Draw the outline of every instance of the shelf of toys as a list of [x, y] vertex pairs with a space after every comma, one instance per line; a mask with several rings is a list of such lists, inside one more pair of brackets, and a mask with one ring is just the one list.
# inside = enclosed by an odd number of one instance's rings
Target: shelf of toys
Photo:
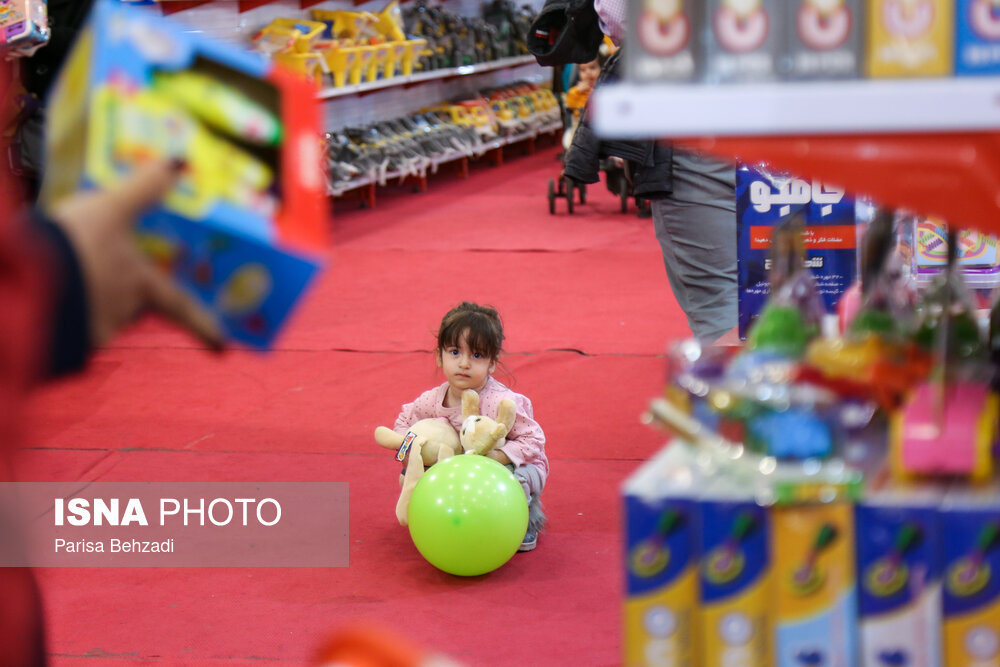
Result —
[[509, 69], [526, 65], [533, 65], [536, 61], [532, 55], [511, 57], [489, 62], [445, 68], [385, 78], [354, 84], [326, 87], [322, 88], [319, 93], [320, 99], [330, 99], [343, 96], [361, 94], [385, 88], [411, 85], [428, 81], [480, 74], [503, 69]]
[[411, 183], [417, 192], [425, 192], [428, 187], [428, 177], [438, 172], [440, 166], [456, 163], [458, 178], [467, 178], [469, 171], [469, 160], [491, 155], [493, 164], [498, 165], [503, 163], [505, 148], [517, 144], [523, 144], [525, 153], [534, 154], [536, 139], [547, 136], [556, 136], [562, 132], [562, 122], [549, 122], [536, 128], [526, 130], [507, 136], [500, 136], [484, 141], [477, 138], [459, 148], [447, 149], [439, 153], [413, 160], [404, 168], [379, 172], [378, 168], [361, 176], [343, 181], [328, 184], [328, 196], [339, 197], [353, 191], [360, 191], [359, 197], [367, 208], [374, 208], [376, 201], [376, 187], [395, 183], [399, 185]]
[[1000, 21], [985, 0], [843, 0], [831, 3], [799, 0], [795, 11], [776, 11], [777, 4], [766, 0], [741, 7], [729, 0], [713, 0], [707, 3], [666, 3], [663, 16], [635, 1], [629, 16], [631, 36], [624, 84], [595, 91], [595, 128], [607, 136], [658, 136], [748, 162], [766, 162], [797, 174], [840, 184], [851, 192], [867, 195], [883, 204], [908, 208], [987, 232], [1000, 232], [1000, 151], [998, 94], [1000, 90]]
[[[624, 664], [630, 665], [1000, 665], [1000, 382], [1000, 308], [989, 300], [997, 284], [996, 241], [979, 233], [1000, 231], [1000, 78], [1000, 16], [991, 2], [980, 0], [800, 0], [791, 9], [770, 0], [649, 3], [631, 1], [625, 83], [595, 92], [595, 126], [607, 136], [653, 135], [738, 160], [737, 211], [748, 248], [766, 255], [758, 268], [768, 283], [755, 318], [746, 318], [746, 345], [726, 347], [684, 341], [670, 348], [663, 393], [652, 401], [646, 419], [670, 433], [671, 442], [624, 482], [625, 538]], [[841, 251], [851, 252], [857, 300], [842, 300], [839, 332], [830, 327], [821, 268]], [[863, 200], [880, 202], [855, 229]]]
[[[538, 84], [544, 75], [524, 46], [524, 34], [534, 14], [529, 8], [498, 2], [483, 6], [483, 17], [470, 18], [453, 14], [440, 7], [419, 4], [401, 11], [398, 0], [392, 0], [377, 12], [348, 9], [313, 9], [308, 18], [274, 18], [253, 37], [253, 48], [315, 82], [327, 115], [326, 159], [329, 176], [327, 191], [332, 198], [352, 194], [370, 208], [375, 204], [376, 187], [395, 181], [412, 183], [416, 191], [426, 191], [429, 177], [443, 164], [457, 163], [459, 177], [467, 176], [469, 160], [489, 155], [494, 164], [502, 164], [505, 148], [521, 142], [531, 154], [537, 137], [560, 131], [558, 103], [548, 88]], [[430, 84], [418, 91], [410, 89], [419, 84]], [[443, 102], [441, 96], [455, 96]]]

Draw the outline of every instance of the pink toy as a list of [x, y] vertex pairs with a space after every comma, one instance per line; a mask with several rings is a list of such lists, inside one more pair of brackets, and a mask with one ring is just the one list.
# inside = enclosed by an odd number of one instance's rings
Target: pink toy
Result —
[[893, 416], [891, 427], [892, 464], [896, 475], [903, 477], [918, 475], [965, 475], [976, 481], [986, 480], [992, 475], [992, 461], [991, 448], [996, 439], [999, 400], [986, 384], [952, 381], [947, 388], [943, 406], [938, 406], [937, 386], [931, 382], [922, 384], [916, 389], [907, 405]]

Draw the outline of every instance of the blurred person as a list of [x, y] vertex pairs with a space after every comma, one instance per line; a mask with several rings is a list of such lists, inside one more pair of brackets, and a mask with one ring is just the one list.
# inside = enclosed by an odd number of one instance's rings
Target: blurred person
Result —
[[32, 56], [18, 59], [19, 81], [24, 90], [19, 99], [20, 109], [14, 121], [13, 139], [8, 149], [8, 162], [20, 179], [27, 199], [34, 202], [44, 171], [44, 129], [49, 93], [61, 68], [86, 20], [95, 0], [47, 0], [50, 35], [48, 43], [39, 48]]
[[[0, 169], [0, 200], [6, 205], [0, 213], [0, 372], [0, 482], [13, 480], [11, 463], [25, 394], [38, 383], [83, 369], [90, 354], [146, 309], [157, 311], [191, 331], [214, 351], [223, 348], [222, 333], [214, 317], [144, 258], [133, 239], [132, 226], [141, 213], [162, 198], [184, 165], [156, 163], [142, 166], [114, 189], [77, 192], [45, 213], [19, 209], [11, 176]], [[0, 567], [0, 666], [45, 665], [43, 609], [34, 576], [29, 568]], [[0, 514], [0, 546], [10, 548], [16, 539]]]
[[[650, 201], [656, 237], [660, 245], [664, 264], [670, 285], [694, 336], [705, 341], [714, 341], [737, 328], [737, 244], [734, 165], [703, 155], [676, 150], [660, 141], [601, 140], [590, 130], [585, 118], [576, 131], [571, 149], [565, 160], [565, 174], [576, 181], [589, 184], [598, 182], [599, 161], [603, 157], [617, 157], [626, 160], [635, 196]], [[625, 0], [594, 0], [593, 8], [602, 31], [617, 46], [621, 46], [625, 36]], [[617, 79], [623, 49], [619, 49], [606, 62], [597, 85]]]

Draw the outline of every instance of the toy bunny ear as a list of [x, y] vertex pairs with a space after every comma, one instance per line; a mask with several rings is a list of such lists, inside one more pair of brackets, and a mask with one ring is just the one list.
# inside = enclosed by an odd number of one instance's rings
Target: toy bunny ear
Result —
[[511, 399], [503, 399], [498, 406], [498, 410], [497, 421], [505, 425], [508, 433], [513, 426], [516, 418], [516, 405]]
[[478, 415], [480, 403], [478, 394], [475, 390], [467, 389], [462, 393], [462, 414], [463, 420], [469, 416]]

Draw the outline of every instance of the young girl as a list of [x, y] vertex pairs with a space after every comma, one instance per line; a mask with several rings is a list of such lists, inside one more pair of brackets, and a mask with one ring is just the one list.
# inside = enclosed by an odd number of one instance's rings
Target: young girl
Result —
[[436, 359], [445, 376], [446, 382], [423, 393], [412, 402], [404, 405], [393, 430], [404, 435], [413, 424], [424, 418], [445, 418], [458, 430], [462, 422], [462, 392], [472, 388], [479, 394], [481, 414], [495, 418], [501, 399], [511, 399], [517, 407], [516, 419], [503, 446], [491, 451], [486, 455], [509, 467], [523, 488], [529, 503], [529, 526], [519, 551], [530, 551], [536, 547], [538, 533], [545, 523], [540, 500], [549, 468], [544, 448], [545, 437], [541, 427], [534, 419], [532, 404], [528, 398], [512, 391], [491, 376], [496, 367], [504, 338], [501, 320], [496, 310], [490, 307], [464, 302], [444, 315], [437, 337]]

